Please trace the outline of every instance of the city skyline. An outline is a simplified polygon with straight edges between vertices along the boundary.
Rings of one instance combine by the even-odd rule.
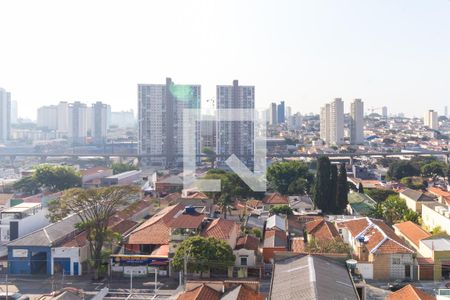
[[[294,111],[319,113],[319,107],[337,96],[345,100],[363,98],[368,108],[388,105],[390,112],[421,116],[425,110],[433,109],[442,114],[450,96],[447,86],[450,67],[450,41],[444,37],[450,36],[450,21],[447,17],[450,7],[450,2],[442,0],[431,4],[418,1],[399,1],[392,3],[387,1],[365,2],[352,1],[346,5],[331,1],[285,1],[281,3],[254,2],[239,3],[240,10],[235,11],[233,3],[200,1],[196,2],[174,1],[158,3],[137,2],[125,6],[112,2],[82,2],[63,4],[52,1],[28,2],[28,10],[24,12],[21,5],[11,2],[1,4],[2,11],[6,12],[0,23],[2,38],[7,47],[0,48],[0,86],[12,93],[12,99],[19,102],[19,116],[35,119],[36,109],[40,106],[61,101],[84,101],[91,99],[109,104],[116,110],[137,109],[136,83],[157,82],[168,75],[182,82],[202,84],[203,100],[214,98],[216,84],[237,79],[244,84],[253,85],[259,90],[255,97],[257,107],[266,107],[272,102],[282,98]],[[76,22],[81,14],[84,22]],[[97,21],[100,14],[103,18],[101,24]],[[104,14],[104,7],[108,7],[108,14]],[[152,36],[148,41],[142,36]]]

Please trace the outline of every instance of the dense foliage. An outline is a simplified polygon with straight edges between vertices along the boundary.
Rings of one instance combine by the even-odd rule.
[[[198,236],[194,236],[187,239],[180,243],[178,246],[172,261],[172,265],[176,271],[183,271],[185,259],[187,260],[187,272],[193,272],[200,273],[200,276],[211,268],[220,269],[225,269],[235,264],[235,257],[231,248],[225,241],[216,239],[211,237],[210,238],[206,238]]]
[[[345,165],[341,165],[338,173],[336,166],[331,164],[329,158],[324,156],[318,158],[318,164],[317,171],[312,191],[313,200],[316,207],[327,213],[342,213],[345,209],[348,203],[348,190],[349,190]]]
[[[33,175],[28,177],[25,177],[15,183],[13,187],[15,190],[23,193],[29,195],[37,193],[41,190],[48,190],[54,192],[60,191],[75,187],[79,187],[81,184],[81,176],[73,167],[67,166],[54,166],[45,164],[37,166]]]
[[[112,165],[113,173],[114,175],[129,171],[137,170],[137,168],[135,165],[126,163],[113,163]]]
[[[269,213],[272,215],[277,215],[281,214],[286,215],[291,215],[293,214],[293,210],[287,205],[278,205],[270,208]]]
[[[386,200],[390,195],[397,195],[397,193],[395,191],[386,189],[365,189],[365,194],[377,202],[382,202]]]
[[[378,203],[369,216],[376,218],[383,219],[390,225],[400,222],[407,221],[411,221],[415,223],[420,224],[421,222],[420,215],[417,213],[407,208],[405,201],[397,195],[390,195],[385,201]]]
[[[274,190],[282,194],[287,195],[302,194],[309,191],[309,187],[313,180],[313,175],[309,172],[308,165],[303,162],[297,161],[291,161],[287,162],[281,162],[273,163],[267,170],[267,179],[269,187]]]
[[[76,188],[65,191],[61,198],[52,202],[49,208],[49,216],[52,221],[56,221],[64,217],[69,214],[76,213],[79,217],[81,221],[78,225],[79,228],[86,231],[89,244],[90,258],[91,264],[96,272],[94,277],[97,277],[102,261],[102,252],[104,244],[109,241],[114,235],[108,226],[111,218],[117,211],[121,207],[127,203],[127,199],[134,194],[139,193],[139,190],[133,187],[125,186],[115,186],[96,189],[82,189]]]

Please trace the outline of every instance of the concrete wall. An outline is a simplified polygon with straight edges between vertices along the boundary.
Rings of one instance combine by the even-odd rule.
[[[86,247],[82,247],[85,249],[84,250],[83,252],[81,248],[75,247],[60,247],[56,248],[52,248],[51,274],[53,275],[54,269],[54,259],[57,258],[68,258],[70,261],[70,274],[66,274],[69,275],[81,275],[82,273],[82,266],[81,268],[82,262],[86,261]],[[78,263],[78,270],[79,270],[78,274],[74,274],[74,263]],[[83,260],[82,253],[84,257],[85,256]]]
[[[450,219],[439,213],[433,209],[425,205],[422,205],[422,216],[423,224],[427,226],[430,230],[438,226],[440,226],[441,230],[445,231],[448,234],[450,234]]]
[[[256,258],[255,251],[251,250],[244,249],[240,249],[238,250],[234,250],[234,255],[236,256],[235,265],[236,267],[240,267],[241,266],[240,261],[241,263],[240,258],[242,256],[246,256],[247,258],[247,265],[245,266],[251,267],[255,266],[256,262]]]

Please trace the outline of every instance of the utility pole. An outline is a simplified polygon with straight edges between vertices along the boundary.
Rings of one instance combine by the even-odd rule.
[[[186,290],[187,278],[187,264],[188,256],[186,255],[184,255],[184,266],[183,275],[184,283],[184,287]]]
[[[133,271],[135,270],[131,269],[130,272],[130,296],[132,295],[133,281],[132,283],[133,277]]]
[[[8,273],[6,273],[6,300],[8,300]]]
[[[155,283],[154,281],[155,286],[154,291],[155,289],[155,294],[156,296],[157,288],[157,284],[158,272],[158,268],[155,268]]]

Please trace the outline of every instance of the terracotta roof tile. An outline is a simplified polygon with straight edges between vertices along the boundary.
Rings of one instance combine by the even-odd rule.
[[[260,241],[257,237],[246,235],[247,236],[242,236],[238,238],[235,249],[239,249],[258,250]]]
[[[169,227],[172,228],[196,229],[199,228],[205,218],[205,215],[197,212],[191,213],[193,214],[187,213],[183,213],[181,210],[172,220],[170,223]]]
[[[201,285],[189,291],[187,291],[180,295],[177,299],[178,300],[219,300],[221,295],[221,293],[209,287],[204,284]]]
[[[202,234],[205,237],[213,237],[217,239],[224,240],[228,240],[232,235],[233,231],[238,231],[239,227],[237,223],[233,221],[220,218],[213,220],[205,229]]]
[[[131,232],[128,238],[128,244],[143,244],[160,245],[169,243],[170,233],[170,228],[169,226],[175,214],[185,208],[180,204],[175,205],[171,206],[165,208],[146,221],[138,227]]]
[[[431,236],[431,234],[422,229],[420,226],[410,221],[406,221],[406,222],[399,223],[394,225],[393,226],[399,230],[404,236],[418,247],[419,247],[419,244],[420,240],[427,238]]]
[[[272,205],[276,204],[283,205],[287,205],[289,204],[288,197],[286,196],[284,196],[278,193],[269,193],[271,194],[267,194],[262,201],[266,204],[272,204]]]
[[[357,238],[359,236],[365,238],[367,248],[370,252],[378,254],[401,253],[406,254],[415,252],[407,246],[400,237],[398,237],[392,229],[381,220],[365,218],[360,218],[362,219],[348,220],[339,222],[337,227],[344,227],[349,230],[353,238]]]
[[[387,296],[387,300],[434,300],[437,298],[434,296],[432,296],[417,288],[409,284],[401,289]]]
[[[319,219],[306,223],[306,228],[307,232],[316,238],[320,240],[329,240],[340,239],[340,236],[338,231],[335,226],[331,222]]]

